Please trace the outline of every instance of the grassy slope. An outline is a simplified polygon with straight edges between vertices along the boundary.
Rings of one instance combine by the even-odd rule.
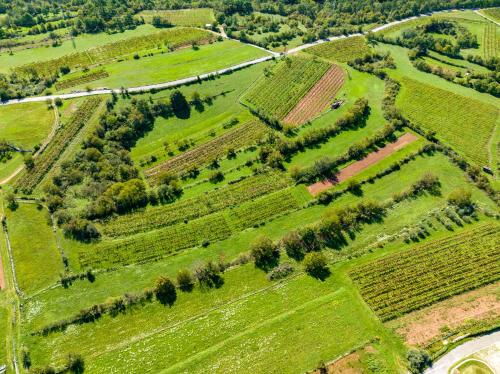
[[[46,210],[38,210],[36,204],[29,204],[21,203],[14,212],[7,210],[6,214],[9,233],[15,263],[18,282],[22,291],[29,294],[51,285],[59,279],[59,275],[63,270],[62,261],[57,249],[55,237],[50,226],[47,221],[48,219]]]
[[[155,155],[160,162],[172,157],[165,154],[164,147],[165,140],[170,146],[170,150],[174,151],[174,155],[179,154],[175,142],[187,138],[195,140],[198,145],[213,138],[208,134],[214,130],[217,136],[223,134],[222,124],[234,117],[242,122],[251,117],[248,111],[240,105],[238,99],[242,92],[261,74],[267,63],[263,63],[233,73],[229,75],[225,75],[214,81],[206,81],[202,83],[181,88],[181,92],[189,99],[193,92],[198,92],[202,97],[206,96],[225,95],[216,97],[211,106],[205,105],[203,113],[192,109],[190,118],[186,119],[172,118],[167,119],[157,118],[154,129],[137,142],[131,153],[133,161],[138,165],[140,160]],[[172,91],[163,91],[152,96],[154,100],[168,98]]]
[[[22,51],[16,52],[11,56],[6,52],[0,54],[0,73],[7,73],[12,68],[33,62],[37,62],[49,60],[73,53],[114,42],[134,37],[146,35],[152,33],[158,32],[159,30],[150,25],[142,25],[133,30],[128,30],[122,33],[110,34],[103,33],[95,34],[86,34],[80,35],[73,39],[64,41],[60,47],[43,47],[31,49],[27,49]]]
[[[220,42],[200,46],[198,50],[188,48],[169,53],[145,57],[138,60],[132,59],[106,65],[105,70],[109,73],[109,77],[70,88],[67,91],[104,87],[112,88],[129,87],[158,83],[175,80],[206,73],[262,57],[268,54],[257,48],[233,40],[227,40]]]

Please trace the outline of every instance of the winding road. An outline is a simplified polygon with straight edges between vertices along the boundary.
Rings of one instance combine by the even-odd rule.
[[[474,339],[464,343],[461,345],[455,348],[438,360],[433,364],[432,368],[426,370],[424,374],[444,374],[448,373],[449,369],[459,361],[483,349],[500,342],[500,330]]]
[[[130,93],[144,92],[175,87],[195,82],[199,79],[205,79],[210,77],[235,71],[250,66],[264,62],[283,55],[293,54],[316,45],[331,41],[359,36],[369,33],[364,33],[355,33],[347,35],[336,36],[301,45],[291,49],[283,54],[268,50],[257,46],[253,46],[267,52],[269,55],[264,57],[245,62],[222,69],[181,79],[161,83],[125,88]],[[63,99],[70,99],[98,95],[105,95],[113,93],[121,93],[123,89],[112,89],[104,88],[99,89],[55,95],[29,97],[20,99],[16,99],[0,102],[0,105],[9,105],[33,102],[42,102],[58,98]],[[416,19],[423,17],[427,17],[433,14],[446,12],[450,12],[453,10],[445,10],[443,11],[437,11],[432,13],[419,15],[388,23],[377,27],[371,30],[371,32],[379,32],[393,26]]]

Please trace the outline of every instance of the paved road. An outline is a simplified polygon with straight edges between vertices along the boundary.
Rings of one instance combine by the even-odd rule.
[[[182,79],[162,83],[126,88],[128,92],[145,92],[156,89],[162,89],[175,87],[194,82],[199,78],[203,79],[214,75],[228,73],[242,68],[260,63],[272,59],[281,55],[279,53],[262,48],[263,47],[253,46],[267,52],[270,55],[264,57],[235,65],[224,69]],[[111,94],[112,92],[121,93],[121,89],[110,89],[104,88],[94,90],[55,95],[30,97],[21,99],[10,100],[5,102],[0,102],[0,105],[9,105],[32,102],[43,102],[47,100],[52,100],[56,98],[69,99],[97,95]],[[315,42],[306,44],[291,49],[285,54],[292,54],[319,44],[331,41],[363,35],[361,32],[352,34],[332,37],[324,40],[319,40]],[[378,32],[390,27],[422,17],[429,16],[433,14],[445,12],[449,12],[452,10],[445,10],[411,17],[382,25],[373,29],[372,32]]]
[[[452,350],[434,363],[433,367],[425,371],[425,374],[447,374],[449,369],[458,361],[496,343],[500,342],[500,331],[485,335],[469,341]]]

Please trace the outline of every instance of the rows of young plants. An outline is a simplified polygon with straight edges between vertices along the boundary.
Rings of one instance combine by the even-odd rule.
[[[403,252],[400,252],[355,268],[349,274],[360,290],[363,297],[368,304],[382,320],[389,320],[452,296],[500,279],[500,254],[498,250],[500,243],[499,226],[495,222],[467,230],[459,234],[424,244]]]
[[[157,183],[159,178],[164,171],[168,171],[174,173],[179,173],[186,172],[193,168],[198,168],[209,163],[214,160],[226,156],[229,150],[237,150],[255,143],[259,141],[270,129],[257,119],[238,126],[217,137],[190,150],[148,169],[144,172],[150,183]]]
[[[99,268],[105,266],[123,265],[141,262],[145,262],[160,258],[181,250],[202,245],[207,245],[212,241],[223,240],[231,235],[231,230],[223,214],[217,213],[186,223],[182,223],[155,231],[120,240],[104,242],[85,249],[79,252],[79,260],[82,268]]]
[[[270,217],[274,217],[300,208],[299,204],[289,189],[286,189],[261,198],[261,199],[243,204],[231,210],[229,215],[231,224],[232,224],[240,230],[265,223]]]
[[[306,57],[287,57],[276,65],[271,71],[266,73],[242,98],[242,101],[258,111],[261,111],[272,118],[280,120],[284,118],[310,90],[329,69],[331,65],[318,59]]]
[[[88,83],[94,81],[108,77],[109,75],[104,69],[84,74],[78,77],[67,79],[63,81],[56,83],[55,87],[58,90],[62,90],[73,87]]]
[[[102,99],[98,97],[88,97],[72,115],[66,124],[62,124],[55,134],[53,138],[43,152],[39,156],[34,159],[34,165],[27,165],[26,169],[15,183],[15,187],[26,193],[30,194],[59,158],[62,153],[82,128],[90,119],[101,102]]]
[[[154,207],[146,210],[126,215],[120,216],[103,223],[101,227],[103,234],[110,237],[123,236],[168,226],[187,220],[198,218],[242,203],[285,188],[290,185],[291,180],[281,173],[272,172],[249,177],[221,188],[190,199],[182,200],[176,203]]]
[[[483,41],[484,55],[485,59],[489,59],[497,56],[497,35],[496,37],[497,30],[497,26],[490,22],[489,21],[485,27]]]
[[[83,68],[112,60],[140,51],[156,49],[173,49],[194,43],[199,43],[213,38],[213,35],[207,31],[193,28],[172,28],[153,34],[131,38],[111,43],[80,52],[73,53],[59,58],[41,62],[36,62],[21,66],[14,70],[21,75],[30,75],[34,70],[38,75],[47,77],[57,76],[62,67],[73,69]]]
[[[358,36],[354,37],[341,39],[317,45],[308,49],[307,52],[312,54],[332,61],[343,62],[347,62],[362,57],[368,53],[370,53],[370,49],[366,42],[366,38],[362,36]]]
[[[401,80],[404,88],[398,98],[398,105],[404,114],[411,121],[429,130],[434,131],[451,146],[479,165],[488,165],[488,144],[498,116],[498,109],[491,105],[469,98],[429,85],[405,77]]]

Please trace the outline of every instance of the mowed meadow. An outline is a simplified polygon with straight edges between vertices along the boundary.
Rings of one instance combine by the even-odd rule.
[[[493,301],[498,283],[499,212],[498,207],[498,99],[495,93],[495,49],[490,42],[493,24],[470,10],[440,14],[403,23],[373,35],[345,37],[176,87],[129,93],[127,88],[191,77],[268,56],[271,52],[202,28],[220,18],[211,8],[175,10],[143,10],[133,16],[142,25],[119,34],[81,34],[55,48],[31,48],[0,55],[0,62],[12,58],[5,67],[29,74],[32,69],[57,79],[44,93],[109,87],[121,89],[114,94],[0,106],[2,226],[0,250],[6,289],[0,291],[0,365],[16,356],[22,373],[66,372],[237,373],[339,371],[345,360],[360,372],[394,373],[411,371],[411,353],[436,360],[450,348],[442,339],[460,341],[466,334],[481,334],[498,327],[498,310],[485,315],[470,298],[470,313],[477,316],[473,323],[437,321],[425,338],[411,343],[416,315],[429,315],[472,292]],[[237,15],[224,24],[230,35],[241,35],[243,21],[250,17],[263,24],[260,37],[287,25],[285,16],[275,17]],[[415,57],[414,35],[433,41]],[[449,49],[442,48],[441,38],[451,41]],[[422,62],[441,69],[422,68]],[[478,43],[462,45],[470,38]]]

